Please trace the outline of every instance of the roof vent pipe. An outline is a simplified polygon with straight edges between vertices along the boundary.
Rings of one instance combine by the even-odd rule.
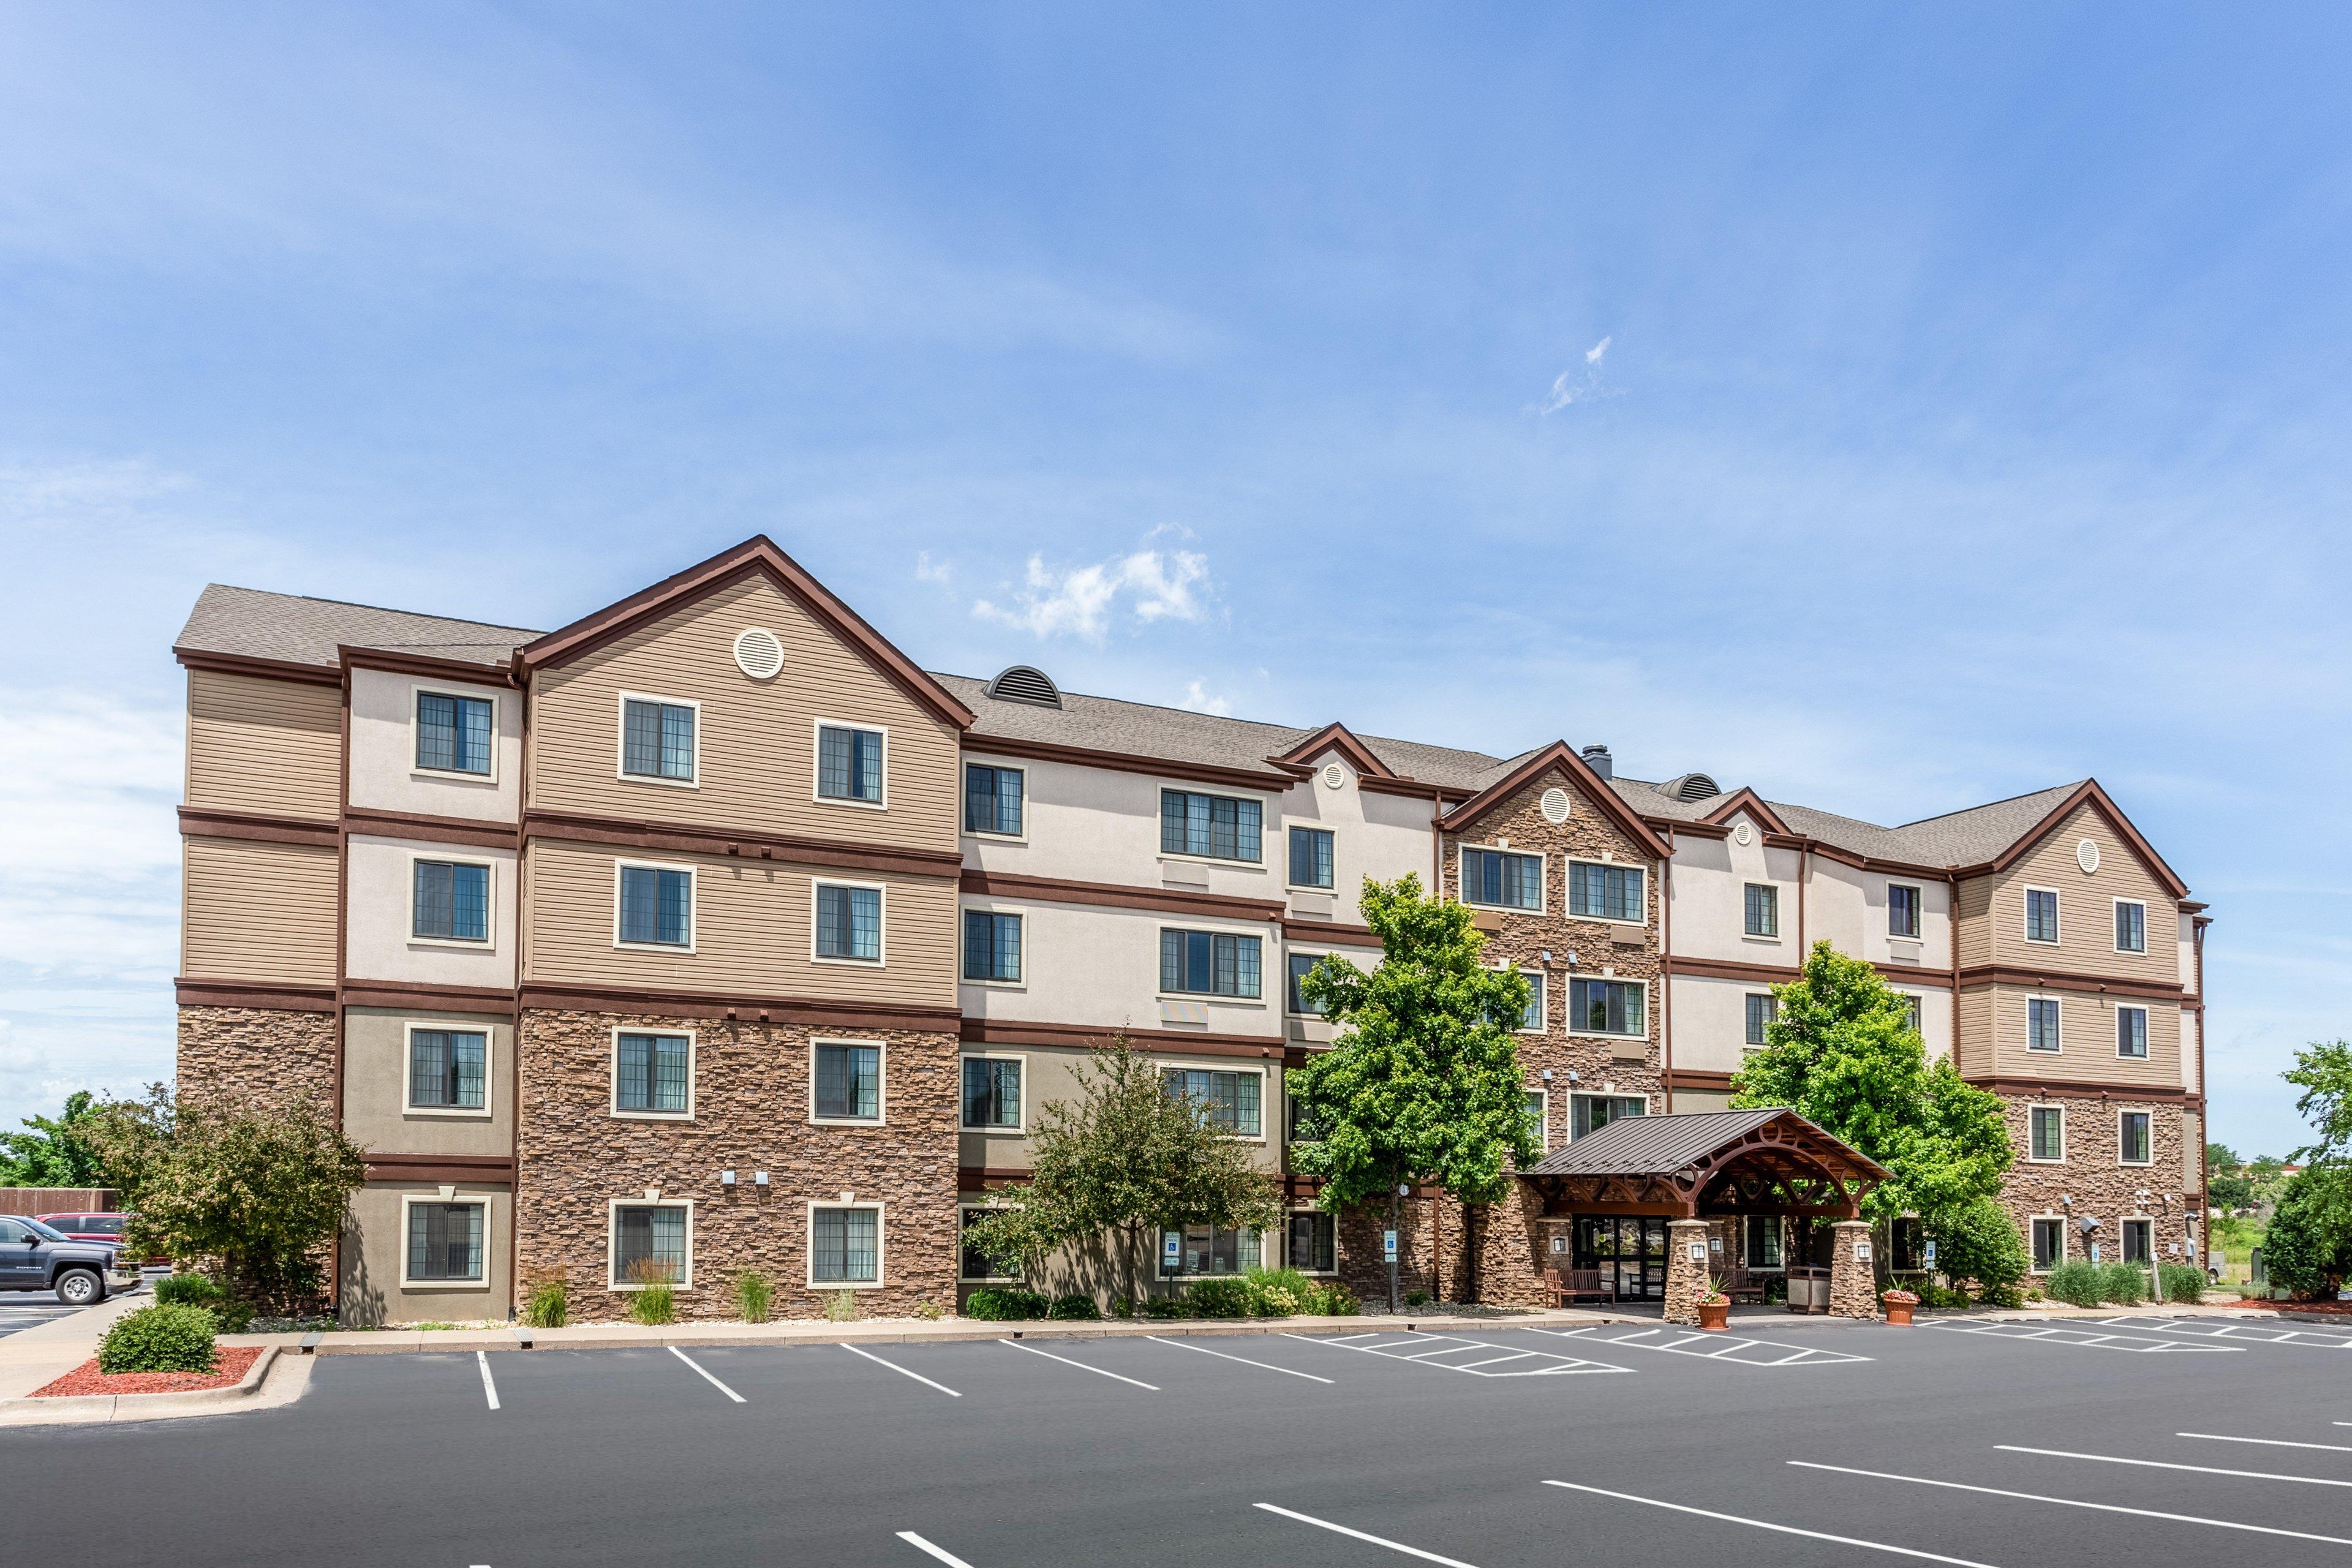
[[[1581,758],[1601,779],[1613,780],[1613,761],[1608,746],[1595,743],[1582,747],[1580,752]]]

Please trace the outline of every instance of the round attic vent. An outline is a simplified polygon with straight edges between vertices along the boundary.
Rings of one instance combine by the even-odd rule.
[[[762,627],[751,627],[740,633],[734,643],[734,656],[740,668],[750,678],[763,680],[772,678],[781,671],[784,661],[784,651],[780,639],[773,632]]]
[[[2097,844],[2086,838],[2078,842],[2075,852],[2075,858],[2083,872],[2087,875],[2096,873],[2100,861],[2100,853]]]
[[[1565,791],[1556,786],[1545,791],[1540,801],[1541,813],[1549,822],[1557,825],[1564,822],[1571,813],[1571,799]]]
[[[1347,775],[1345,771],[1338,763],[1328,763],[1320,771],[1321,781],[1326,788],[1336,791],[1341,789],[1345,785]]]
[[[1733,830],[1733,837],[1736,842],[1744,847],[1753,843],[1754,832],[1753,827],[1748,821],[1743,819],[1737,823]]]

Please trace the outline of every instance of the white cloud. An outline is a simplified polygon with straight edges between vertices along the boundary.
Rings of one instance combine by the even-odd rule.
[[[1180,709],[1217,716],[1229,716],[1231,712],[1231,701],[1224,697],[1212,695],[1206,690],[1202,680],[1195,679],[1189,682],[1184,697],[1177,705]]]
[[[1195,552],[1144,549],[1103,563],[1063,570],[1049,569],[1039,553],[1030,556],[1023,586],[1014,593],[1009,605],[984,599],[972,605],[975,616],[1028,631],[1041,638],[1068,632],[1099,642],[1121,603],[1138,622],[1197,621],[1204,611],[1200,593],[1208,582],[1207,558]]]
[[[1577,402],[1600,395],[1603,360],[1613,340],[1613,336],[1604,336],[1583,354],[1583,368],[1581,374],[1573,366],[1562,372],[1554,381],[1546,400],[1539,407],[1539,412],[1547,416],[1559,411]]]

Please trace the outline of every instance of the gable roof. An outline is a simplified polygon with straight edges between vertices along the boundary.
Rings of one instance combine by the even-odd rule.
[[[1565,770],[1582,794],[1649,853],[1662,858],[1671,856],[1671,848],[1658,835],[1565,741],[1556,741],[1528,754],[1472,796],[1444,815],[1439,826],[1456,831],[1509,798],[1554,767]]]

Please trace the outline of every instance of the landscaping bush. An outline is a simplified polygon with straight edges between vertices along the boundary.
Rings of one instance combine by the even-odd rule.
[[[964,1305],[963,1315],[983,1321],[1021,1321],[1045,1318],[1049,1309],[1046,1299],[1037,1292],[1016,1287],[987,1287],[973,1291]]]
[[[2147,1269],[2144,1266],[2118,1261],[2098,1265],[2101,1276],[2100,1293],[2102,1301],[2122,1305],[2139,1305],[2145,1300],[2150,1281]]]
[[[2067,1262],[2053,1268],[2044,1279],[2042,1289],[2049,1298],[2080,1307],[2095,1307],[2103,1302],[2102,1289],[2105,1283],[2103,1266],[2082,1262]]]
[[[215,1369],[216,1321],[208,1309],[184,1302],[160,1302],[121,1317],[101,1340],[98,1357],[100,1372],[110,1373],[176,1372],[209,1373]]]
[[[2192,1266],[2168,1264],[2160,1267],[2159,1277],[2164,1300],[2168,1302],[2195,1304],[2200,1301],[2208,1283],[2203,1271]]]
[[[739,1315],[743,1321],[750,1323],[767,1323],[771,1318],[773,1292],[772,1286],[762,1275],[753,1270],[744,1270],[738,1275],[734,1283],[734,1293]]]
[[[1049,1319],[1064,1321],[1090,1321],[1101,1319],[1101,1313],[1098,1306],[1092,1295],[1073,1292],[1062,1296],[1053,1301],[1046,1314]]]
[[[1253,1292],[1247,1279],[1238,1277],[1202,1279],[1185,1290],[1185,1300],[1198,1316],[1214,1319],[1237,1319],[1252,1315]]]
[[[565,1284],[558,1279],[541,1281],[532,1289],[522,1310],[521,1320],[526,1326],[537,1328],[556,1328],[564,1326],[568,1321],[568,1300]]]

